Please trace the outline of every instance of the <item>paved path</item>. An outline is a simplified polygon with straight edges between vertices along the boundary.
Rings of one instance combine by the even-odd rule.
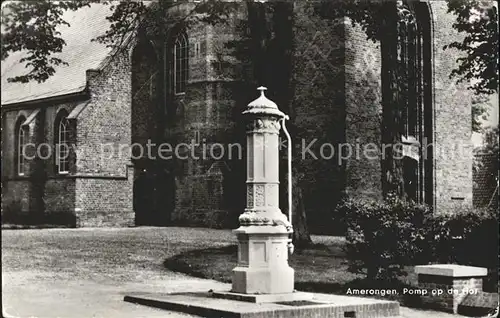
[[[226,287],[222,284],[217,282],[186,277],[182,275],[171,275],[167,278],[157,277],[150,277],[141,281],[114,283],[104,281],[102,282],[76,279],[62,280],[54,280],[52,275],[47,275],[30,272],[17,272],[2,274],[2,298],[4,317],[26,317],[53,318],[57,317],[66,318],[80,317],[84,318],[93,317],[128,317],[132,318],[141,317],[195,317],[190,315],[165,311],[129,303],[123,301],[124,295],[132,291],[151,292],[178,292],[182,291],[218,289]]]
[[[190,249],[234,244],[234,237],[230,231],[224,231],[190,228],[132,228],[130,229],[55,229],[33,230],[2,230],[2,304],[4,317],[71,318],[101,317],[105,318],[122,317],[194,317],[189,315],[160,310],[124,302],[124,295],[131,292],[175,292],[221,290],[228,290],[230,285],[210,280],[199,279],[166,270],[162,263],[166,258]],[[401,308],[401,316],[407,318],[447,318],[458,317],[449,314]],[[326,237],[316,237],[319,242]]]

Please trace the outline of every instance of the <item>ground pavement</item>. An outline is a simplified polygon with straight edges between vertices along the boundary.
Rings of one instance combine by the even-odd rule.
[[[212,230],[193,228],[130,228],[128,229],[54,229],[32,230],[2,230],[2,304],[4,317],[36,317],[40,318],[71,317],[194,317],[189,315],[164,311],[124,302],[123,298],[126,293],[135,292],[174,292],[220,290],[228,290],[230,285],[210,280],[198,279],[164,269],[163,261],[167,258],[190,249],[228,245],[236,243],[231,231]],[[450,318],[458,316],[437,312],[417,310],[401,307],[401,316],[408,318]]]

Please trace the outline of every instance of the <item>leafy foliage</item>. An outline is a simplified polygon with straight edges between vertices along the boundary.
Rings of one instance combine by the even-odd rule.
[[[403,267],[409,264],[414,257],[421,252],[420,245],[416,243],[421,241],[425,234],[423,230],[425,220],[431,212],[427,207],[400,200],[395,196],[386,201],[357,201],[349,198],[339,205],[337,212],[344,216],[348,229],[346,237],[347,243],[345,250],[349,261],[349,269],[354,272],[362,272],[366,269],[367,278],[371,280],[392,280],[403,271]]]
[[[464,33],[465,37],[461,42],[454,41],[443,48],[455,48],[467,54],[465,56],[457,59],[458,67],[452,71],[451,76],[458,77],[458,82],[471,81],[470,88],[477,94],[491,94],[498,91],[498,10],[493,1],[481,0],[454,0],[448,2],[448,11],[457,15],[457,19],[453,26],[458,32]]]
[[[53,54],[61,52],[66,43],[57,30],[58,25],[69,25],[62,16],[65,11],[70,10],[74,11],[98,1],[94,0],[70,1],[12,1],[2,6],[2,60],[15,51],[26,51],[27,55],[20,60],[30,70],[25,74],[8,80],[14,82],[27,82],[32,80],[43,82],[55,73],[55,66],[67,63]],[[498,91],[498,76],[497,72],[498,62],[498,19],[497,8],[485,0],[449,0],[448,11],[457,14],[457,19],[453,27],[466,35],[462,42],[453,42],[445,48],[454,48],[465,52],[468,56],[458,59],[459,67],[452,72],[451,76],[457,76],[459,81],[475,80],[470,87],[477,93],[490,93]],[[176,25],[198,19],[210,23],[226,22],[237,3],[209,0],[198,2],[192,12],[177,20],[166,14],[169,8],[182,5],[184,1],[160,1],[156,3],[143,1],[122,1],[117,4],[107,1],[103,3],[112,3],[111,14],[108,18],[112,24],[110,29],[95,40],[111,45],[115,45],[122,42],[125,36],[139,24],[147,24],[149,29],[157,36],[163,34],[167,26]],[[385,8],[379,1],[348,1],[321,1],[316,6],[316,10],[324,17],[332,19],[348,16],[355,23],[359,23],[366,32],[369,39],[375,40],[380,39],[384,32],[382,27],[385,22]]]
[[[387,13],[386,8],[381,1],[369,1],[345,0],[330,1],[326,0],[318,3],[316,7],[317,12],[320,16],[334,20],[339,18],[348,17],[352,23],[359,24],[366,33],[368,39],[375,41],[379,41],[384,35],[384,27]]]
[[[498,211],[490,209],[480,209],[464,208],[457,211],[452,215],[440,215],[434,216],[427,221],[427,229],[429,241],[424,242],[426,249],[430,252],[425,255],[428,262],[454,263],[465,265],[481,266],[491,268],[497,268],[498,242],[496,239],[498,231]]]
[[[490,152],[494,152],[498,153],[499,149],[499,127],[498,125],[494,127],[490,127],[484,130],[485,145],[486,151]]]
[[[432,263],[455,263],[466,265],[484,266],[492,269],[497,267],[497,260],[498,242],[494,239],[497,235],[498,211],[462,208],[450,215],[433,214],[431,210],[426,206],[403,201],[393,196],[384,201],[359,201],[347,199],[338,207],[337,212],[345,217],[348,229],[346,251],[349,260],[350,270],[356,272],[366,272],[369,279],[382,279],[389,280],[394,279],[402,272],[405,265],[414,265]]]
[[[19,200],[16,200],[4,203],[1,220],[2,225],[31,226],[38,226],[42,225],[45,227],[52,227],[56,226],[75,227],[76,225],[76,217],[70,213],[59,212],[55,212],[48,214],[31,213],[23,210],[23,203]]]
[[[139,24],[143,20],[147,22],[152,20],[146,18],[147,13],[150,12],[144,2],[136,1],[127,2],[123,1],[116,4],[111,5],[110,10],[113,13],[105,19],[111,22],[110,28],[102,35],[93,40],[109,45],[107,46],[120,46],[124,41],[127,35],[129,35]]]
[[[2,32],[1,36],[2,48],[2,60],[8,57],[12,52],[23,51],[27,53],[25,57],[21,58],[19,62],[24,64],[31,70],[24,75],[18,76],[8,79],[10,82],[20,82],[24,83],[34,80],[38,82],[44,82],[55,73],[55,66],[67,63],[53,54],[61,52],[66,43],[57,29],[59,25],[70,25],[62,17],[65,11],[70,10],[74,11],[85,6],[89,6],[92,1],[87,0],[83,1],[56,1],[44,0],[42,1],[11,1],[2,6]]]

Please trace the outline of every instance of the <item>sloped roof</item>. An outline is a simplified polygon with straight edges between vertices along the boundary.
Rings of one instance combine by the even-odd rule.
[[[91,7],[85,7],[78,10],[66,12],[64,18],[71,26],[60,26],[61,37],[66,41],[66,45],[57,56],[70,65],[56,66],[56,73],[43,83],[32,81],[28,83],[8,83],[6,78],[24,74],[26,70],[24,64],[20,64],[19,60],[23,57],[23,52],[14,53],[1,63],[1,83],[2,87],[1,101],[2,105],[29,101],[80,92],[86,88],[86,70],[97,68],[110,52],[110,48],[90,40],[102,34],[109,28],[110,23],[105,18],[110,15],[109,5],[97,4],[92,4]]]

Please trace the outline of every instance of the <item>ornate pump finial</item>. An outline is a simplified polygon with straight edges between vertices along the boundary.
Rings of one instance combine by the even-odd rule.
[[[267,87],[261,86],[256,89],[261,92],[261,96],[264,97],[265,97],[265,93],[264,95],[265,90],[267,90]]]
[[[268,89],[262,85],[256,89],[261,92],[261,95],[256,99],[250,103],[248,105],[247,109],[243,113],[244,115],[248,114],[259,115],[264,115],[280,117],[284,117],[286,115],[279,110],[277,104],[272,101],[266,97],[264,92]]]

